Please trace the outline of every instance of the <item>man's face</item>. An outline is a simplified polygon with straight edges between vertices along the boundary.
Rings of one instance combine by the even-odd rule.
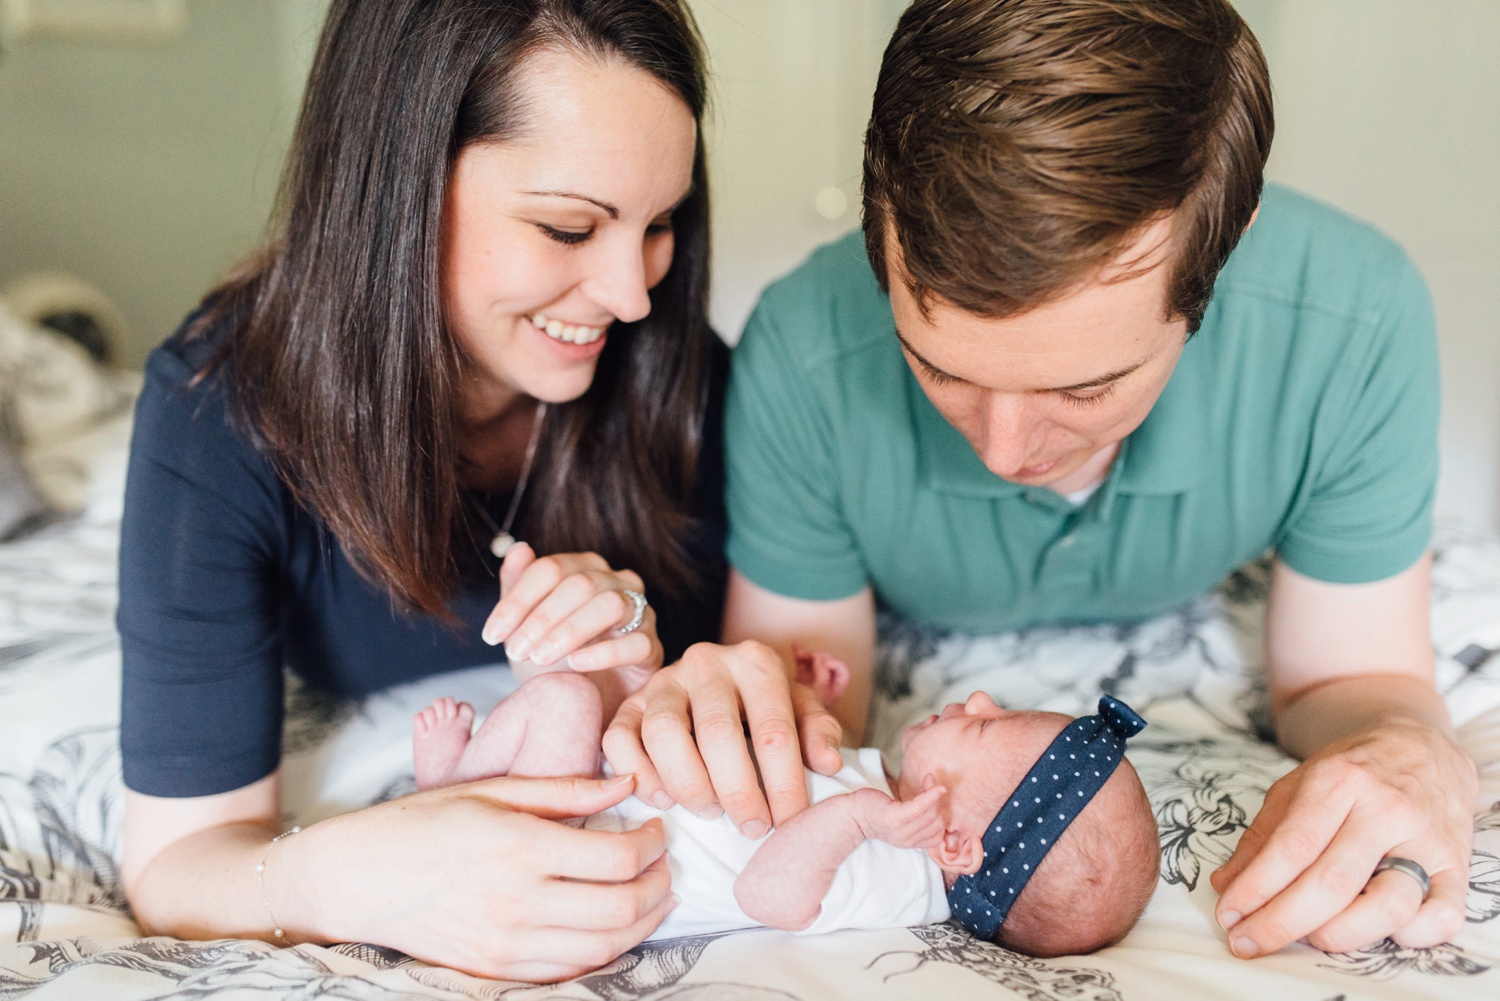
[[[890,296],[895,322],[907,361],[932,404],[966,439],[988,469],[1007,481],[1028,486],[1047,486],[1064,493],[1092,485],[1107,469],[1119,442],[1140,426],[1166,385],[1186,340],[1186,320],[1166,318],[1170,217],[1149,225],[1109,268],[1057,300],[999,320],[981,317],[934,298],[925,317],[902,279],[899,243],[888,236],[887,260],[891,261]]]

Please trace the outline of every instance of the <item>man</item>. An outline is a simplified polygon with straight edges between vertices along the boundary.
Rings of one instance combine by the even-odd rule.
[[[1413,948],[1441,943],[1462,926],[1477,779],[1434,689],[1428,613],[1438,391],[1430,301],[1410,262],[1380,234],[1309,200],[1261,185],[1272,132],[1269,80],[1259,46],[1226,0],[917,0],[902,18],[885,56],[866,143],[864,239],[836,242],[765,293],[737,352],[726,424],[732,574],[724,638],[765,644],[692,651],[625,706],[605,742],[616,769],[638,772],[639,788],[711,812],[721,805],[750,834],[801,806],[783,761],[799,742],[813,767],[825,768],[832,724],[776,672],[794,642],[829,650],[852,666],[850,692],[833,709],[849,740],[862,736],[874,659],[876,600],[919,621],[974,631],[1148,617],[1200,594],[1269,547],[1277,555],[1267,615],[1268,664],[1279,743],[1304,763],[1275,785],[1232,859],[1214,875],[1219,919],[1237,956],[1265,955],[1299,938],[1336,952],[1388,937]],[[742,705],[767,793],[761,799],[738,730]]]

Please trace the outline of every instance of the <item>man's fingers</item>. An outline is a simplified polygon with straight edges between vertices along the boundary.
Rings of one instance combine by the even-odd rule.
[[[634,774],[634,791],[640,799],[664,809],[673,805],[645,748],[641,734],[643,713],[641,696],[637,695],[624,702],[603,734],[602,747],[606,758],[617,775]]]
[[[740,702],[733,689],[716,685],[695,691],[692,697],[691,710],[697,747],[712,785],[711,793],[714,800],[701,810],[704,816],[720,808],[746,837],[758,838],[771,828],[771,814],[763,796],[756,766],[746,742]]]
[[[1351,792],[1335,785],[1321,784],[1317,787],[1303,780],[1288,795],[1273,785],[1260,812],[1244,837],[1257,837],[1264,831],[1264,840],[1243,867],[1224,884],[1216,911],[1221,927],[1234,925],[1236,916],[1252,914],[1284,890],[1323,855],[1338,834],[1353,805]],[[1365,874],[1373,870],[1373,860]]]
[[[1391,935],[1397,944],[1410,949],[1431,948],[1452,940],[1464,926],[1469,882],[1467,858],[1465,864],[1430,874],[1430,895],[1413,920]],[[1401,876],[1415,885],[1415,881],[1399,873],[1388,872],[1381,874]]]
[[[670,680],[659,684],[654,677],[644,691],[646,695],[640,727],[641,741],[654,766],[668,800],[681,804],[695,814],[717,815],[717,804],[712,783],[694,739],[688,692]],[[665,804],[654,797],[647,800],[660,807]]]
[[[826,709],[813,691],[803,685],[791,685],[790,693],[803,755],[808,766],[821,774],[833,775],[844,766],[839,750],[842,738],[842,727],[832,713]],[[783,818],[777,813],[778,823]]]
[[[1381,940],[1408,925],[1417,914],[1421,904],[1421,889],[1414,880],[1400,873],[1387,871],[1373,876],[1364,890],[1347,908],[1307,936],[1308,944],[1327,952],[1340,953],[1359,949]]]

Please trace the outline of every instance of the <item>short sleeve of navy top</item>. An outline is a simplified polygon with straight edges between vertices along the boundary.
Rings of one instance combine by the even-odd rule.
[[[240,788],[271,773],[280,764],[284,666],[320,690],[353,698],[434,673],[503,661],[503,650],[483,644],[479,632],[497,597],[497,561],[489,557],[465,579],[449,605],[460,621],[456,628],[423,613],[406,613],[355,570],[326,525],[295,503],[284,481],[240,426],[224,390],[227,365],[195,384],[194,377],[227,336],[222,329],[191,341],[177,334],[149,356],[132,439],[121,540],[119,628],[123,662],[121,741],[125,784],[140,793],[170,797],[202,796]],[[689,542],[707,573],[691,601],[674,604],[652,598],[669,661],[693,641],[717,639],[724,588],[721,411],[727,348],[719,361],[701,468],[698,536]],[[509,496],[498,500],[501,518]]]

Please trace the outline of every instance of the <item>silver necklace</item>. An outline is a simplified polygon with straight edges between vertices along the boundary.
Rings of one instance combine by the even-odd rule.
[[[491,553],[502,560],[518,541],[510,532],[529,480],[547,407],[547,403],[538,403],[529,440],[525,452],[521,474],[502,525],[497,524],[483,505],[471,494],[467,495],[472,507],[480,516],[494,534],[489,546]]]

